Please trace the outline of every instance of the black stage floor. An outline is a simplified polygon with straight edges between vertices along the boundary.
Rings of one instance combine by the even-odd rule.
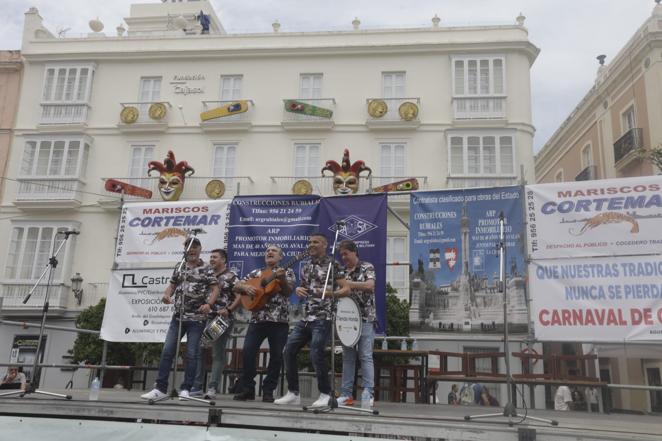
[[[511,419],[516,424],[510,428],[506,417],[465,421],[464,415],[499,412],[502,408],[377,402],[375,407],[380,415],[368,415],[338,408],[332,412],[316,414],[303,411],[300,406],[280,406],[259,401],[238,402],[232,400],[230,394],[217,397],[214,406],[190,401],[167,400],[151,405],[140,399],[141,392],[103,389],[98,401],[88,401],[88,390],[66,391],[74,397],[68,400],[33,394],[22,397],[0,397],[0,415],[8,417],[28,418],[32,421],[51,419],[114,421],[148,424],[161,423],[164,428],[180,425],[218,427],[285,432],[316,433],[398,439],[413,439],[489,441],[528,439],[547,440],[625,440],[632,441],[662,440],[662,417],[645,415],[601,414],[581,412],[561,412],[541,410],[528,411],[531,416],[558,420],[559,426],[554,426],[527,419],[521,421],[525,410],[518,409],[519,417]],[[531,437],[534,430],[536,438],[523,438],[523,431]],[[50,392],[65,393],[65,391],[51,390]],[[26,439],[12,441],[31,441]]]

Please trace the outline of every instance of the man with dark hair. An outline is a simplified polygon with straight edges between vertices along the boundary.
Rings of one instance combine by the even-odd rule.
[[[229,321],[230,326],[219,338],[212,343],[212,362],[210,382],[205,397],[209,399],[215,398],[226,361],[226,346],[232,332],[234,318],[233,313],[240,305],[240,298],[234,294],[233,289],[237,280],[237,276],[227,268],[227,252],[222,249],[213,249],[210,254],[210,265],[218,282],[219,290],[219,295],[213,308],[213,312]],[[204,379],[204,363],[202,359],[203,347],[199,352],[196,377],[193,388],[190,392],[192,396],[200,395]]]
[[[288,312],[289,298],[295,283],[295,275],[292,269],[283,269],[278,266],[284,256],[281,248],[275,245],[268,245],[265,252],[265,259],[266,267],[252,271],[241,281],[236,284],[235,291],[243,295],[255,296],[255,288],[245,281],[252,279],[261,279],[265,270],[271,270],[279,284],[279,291],[269,297],[264,307],[252,312],[250,322],[244,342],[243,353],[243,371],[240,381],[240,390],[233,398],[240,401],[251,400],[255,399],[255,391],[256,359],[261,345],[266,338],[269,345],[269,363],[267,369],[267,373],[262,385],[262,402],[274,402],[273,392],[277,388],[282,362],[282,354],[288,335]]]
[[[275,401],[276,404],[300,404],[297,356],[301,349],[306,343],[310,342],[310,355],[315,369],[320,396],[311,406],[318,407],[327,406],[329,401],[331,388],[329,380],[329,369],[325,354],[325,347],[331,331],[332,309],[332,298],[336,290],[344,285],[344,278],[337,262],[330,257],[326,255],[327,243],[326,237],[320,233],[315,233],[310,236],[308,246],[310,261],[303,267],[300,286],[296,290],[297,296],[301,299],[305,299],[304,308],[304,318],[296,324],[288,338],[284,353],[288,390],[287,394]],[[326,276],[330,265],[333,277],[325,287]],[[324,300],[321,296],[325,292]]]
[[[19,388],[25,392],[27,385],[26,375],[18,370],[20,369],[16,366],[8,366],[7,373],[2,379],[1,383],[4,388],[10,388],[16,386],[16,388]]]
[[[180,397],[187,399],[195,378],[200,339],[209,313],[215,303],[219,293],[218,283],[212,268],[208,266],[200,259],[201,249],[200,241],[196,238],[187,238],[184,245],[186,251],[185,264],[176,266],[169,284],[166,288],[162,300],[165,304],[173,304],[173,294],[175,298],[175,308],[165,340],[161,355],[155,388],[146,394],[141,395],[141,399],[152,400],[161,399],[167,397],[168,378],[178,343],[181,307],[183,313],[181,324],[182,334],[187,336],[185,374],[180,390]]]
[[[374,402],[374,369],[373,352],[375,333],[376,315],[374,291],[375,283],[375,267],[369,262],[360,260],[357,244],[350,240],[342,240],[339,246],[340,256],[344,266],[343,271],[345,279],[345,286],[337,292],[337,297],[350,296],[358,305],[361,312],[362,325],[360,337],[356,347],[348,347],[343,345],[343,363],[341,395],[337,403],[341,405],[349,405],[353,404],[352,392],[353,388],[357,355],[360,360],[363,388],[368,391],[370,398],[370,407]]]

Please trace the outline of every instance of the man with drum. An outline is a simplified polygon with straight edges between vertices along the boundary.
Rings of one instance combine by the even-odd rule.
[[[226,346],[232,331],[234,318],[232,313],[240,307],[240,298],[234,294],[233,289],[237,280],[237,276],[227,268],[227,252],[223,249],[213,249],[210,254],[209,263],[218,281],[219,295],[214,306],[214,313],[230,324],[227,330],[212,343],[212,363],[210,380],[205,398],[214,399],[216,395],[226,361]],[[203,349],[201,348],[199,352],[196,377],[193,388],[190,392],[191,396],[201,395],[203,381],[204,363],[202,359]]]
[[[146,400],[158,400],[167,397],[168,378],[177,347],[179,343],[180,307],[182,311],[181,324],[182,333],[187,335],[185,374],[180,390],[179,396],[187,399],[195,378],[200,339],[206,323],[207,317],[215,303],[219,293],[218,282],[211,267],[207,266],[200,258],[201,246],[199,239],[190,236],[183,244],[186,251],[185,262],[184,266],[177,265],[161,301],[166,304],[174,303],[171,297],[175,296],[175,309],[166,336],[160,359],[155,388],[151,391],[140,396]]]
[[[330,257],[326,255],[327,245],[327,238],[322,233],[315,233],[309,237],[308,249],[311,260],[303,267],[300,286],[296,290],[297,296],[301,299],[305,299],[304,308],[304,318],[296,324],[288,338],[284,353],[286,374],[288,385],[288,393],[274,402],[278,404],[300,405],[297,355],[306,343],[310,342],[310,356],[315,369],[320,396],[310,407],[318,407],[327,406],[329,402],[331,389],[329,378],[329,369],[325,353],[325,347],[331,333],[332,310],[332,299],[334,292],[344,285],[344,278],[337,262]],[[328,270],[330,266],[333,280],[329,280],[324,300],[322,298]]]
[[[239,392],[234,396],[235,400],[243,401],[255,399],[255,393],[256,359],[261,345],[266,338],[269,345],[269,363],[267,369],[267,373],[262,385],[262,402],[274,402],[273,393],[278,384],[282,362],[283,349],[288,337],[288,314],[289,296],[293,290],[296,279],[292,269],[283,269],[278,266],[284,256],[282,249],[275,245],[268,245],[265,254],[266,268],[253,270],[242,280],[235,285],[234,291],[242,295],[255,296],[255,288],[246,282],[250,279],[261,278],[263,272],[267,269],[271,270],[279,282],[280,290],[269,297],[264,307],[252,312],[243,347],[243,370],[239,385]]]
[[[341,392],[338,401],[338,405],[349,405],[353,404],[352,392],[353,388],[357,355],[360,361],[363,389],[368,390],[370,397],[370,407],[374,405],[374,373],[373,350],[375,334],[376,313],[374,292],[375,282],[375,267],[369,262],[360,260],[357,246],[352,240],[342,240],[339,245],[340,256],[344,266],[345,286],[337,292],[337,297],[348,296],[358,304],[361,314],[362,325],[359,340],[355,347],[350,347],[343,345],[343,364]]]

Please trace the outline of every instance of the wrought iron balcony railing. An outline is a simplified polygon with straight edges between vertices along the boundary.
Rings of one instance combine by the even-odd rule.
[[[643,142],[643,128],[632,128],[620,137],[614,144],[614,161],[617,163],[636,150],[644,147]]]
[[[594,165],[590,165],[585,168],[575,177],[575,181],[581,181],[592,180],[597,179],[597,167]]]

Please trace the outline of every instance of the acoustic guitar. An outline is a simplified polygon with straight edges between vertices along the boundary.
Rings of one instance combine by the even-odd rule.
[[[279,292],[281,287],[280,282],[274,272],[269,267],[261,272],[261,276],[255,278],[249,279],[244,282],[251,286],[255,289],[255,296],[243,295],[241,297],[242,304],[244,308],[250,311],[254,311],[263,308],[271,296]],[[308,251],[297,256],[281,267],[286,270],[294,265],[308,256]]]

